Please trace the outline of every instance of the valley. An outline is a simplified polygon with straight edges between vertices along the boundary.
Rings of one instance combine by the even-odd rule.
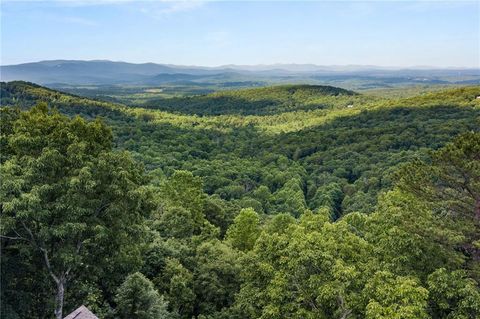
[[[285,318],[304,312],[317,318],[328,318],[342,309],[334,300],[346,297],[349,311],[368,317],[372,301],[365,303],[356,297],[380,292],[368,292],[369,287],[408,285],[406,294],[422,293],[423,289],[436,289],[436,280],[452,280],[452,285],[466,284],[469,288],[456,298],[480,298],[477,287],[471,286],[480,274],[473,255],[465,255],[457,247],[475,240],[478,230],[468,228],[469,213],[460,218],[437,218],[432,212],[438,209],[456,209],[456,197],[435,201],[439,206],[429,211],[427,197],[414,191],[414,182],[431,183],[422,179],[421,171],[432,169],[437,174],[444,163],[435,157],[453,147],[467,147],[458,163],[476,156],[480,121],[480,86],[396,90],[389,94],[361,92],[320,85],[286,85],[219,91],[201,95],[158,96],[163,90],[151,90],[153,96],[139,97],[136,91],[122,90],[122,98],[111,99],[103,95],[81,97],[84,87],[73,91],[74,95],[23,81],[1,82],[3,172],[8,181],[3,186],[5,208],[25,209],[15,203],[18,174],[15,170],[16,161],[39,161],[36,155],[18,155],[35,149],[35,143],[55,143],[42,150],[61,147],[55,140],[63,134],[48,123],[65,123],[63,130],[74,130],[86,119],[100,131],[79,135],[80,140],[89,137],[113,145],[112,156],[128,156],[142,167],[144,182],[136,182],[142,195],[142,230],[125,245],[136,252],[110,257],[122,263],[125,271],[107,262],[98,271],[113,266],[115,275],[105,273],[100,276],[78,275],[75,283],[99,288],[94,294],[98,301],[88,301],[89,307],[106,318],[115,317],[110,307],[120,301],[113,297],[124,272],[142,271],[137,279],[162,294],[164,318],[259,318],[276,307],[286,313]],[[47,295],[39,295],[27,283],[31,274],[47,276],[34,253],[27,257],[30,262],[19,266],[19,251],[23,246],[7,241],[3,249],[2,269],[8,277],[15,273],[16,281],[3,284],[7,304],[18,310],[14,292],[20,284],[25,286],[22,297],[27,303],[18,314],[25,318],[34,318],[42,305],[51,302]],[[283,298],[307,298],[317,267],[326,275],[317,285],[326,300],[280,302],[269,297],[279,289]],[[65,308],[73,309],[75,301],[93,297],[89,289],[68,291]],[[45,230],[63,226],[67,219],[49,216]],[[421,297],[422,302],[414,306],[420,317],[428,314],[423,302],[436,303],[436,299]],[[72,168],[63,173],[70,182],[83,178]],[[102,248],[94,245],[77,258],[87,258]],[[469,304],[453,311],[476,313],[475,305]],[[295,266],[278,262],[278,252],[291,259]],[[473,170],[466,173],[475,181],[479,172],[472,160]],[[420,223],[434,232],[427,236],[416,226]],[[100,278],[110,278],[109,286],[98,286]],[[50,178],[46,175],[40,180],[27,182],[41,185]],[[286,282],[276,282],[278,274],[290,279]],[[133,216],[133,208],[117,216]],[[250,303],[250,294],[255,294],[257,303]],[[442,318],[433,310],[427,310],[435,318]],[[427,165],[416,174],[416,165]],[[53,259],[61,251],[52,248]],[[396,258],[412,258],[407,264]],[[467,196],[459,207],[472,201]],[[127,165],[119,163],[112,173]],[[52,134],[47,140],[37,134]],[[297,267],[303,269],[299,278],[296,272]],[[50,174],[48,169],[35,174]],[[122,174],[138,172],[133,168]],[[374,278],[365,275],[376,271]],[[398,298],[394,289],[391,298]],[[77,236],[87,235],[81,230]],[[403,240],[402,246],[393,247]]]

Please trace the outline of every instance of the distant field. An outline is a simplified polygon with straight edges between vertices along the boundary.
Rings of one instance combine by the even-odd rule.
[[[239,82],[233,85],[227,83],[219,84],[193,84],[185,85],[175,84],[156,86],[104,85],[90,85],[76,86],[55,84],[48,86],[65,92],[89,98],[97,99],[110,102],[120,103],[132,106],[148,106],[151,104],[157,104],[163,99],[178,98],[192,96],[209,94],[214,92],[231,91],[242,89],[258,87],[264,87],[272,84],[268,82]],[[342,81],[338,83],[329,81],[307,81],[306,83],[314,85],[332,85],[349,90],[354,90],[361,93],[373,96],[399,98],[416,96],[425,93],[443,90],[453,88],[462,87],[462,84],[424,84],[412,83],[390,84],[382,82],[370,84],[370,81],[352,80],[347,81]]]

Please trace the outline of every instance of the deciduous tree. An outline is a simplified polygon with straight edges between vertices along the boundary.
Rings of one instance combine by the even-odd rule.
[[[142,167],[133,161],[128,154],[112,152],[112,135],[110,129],[100,120],[88,122],[78,117],[71,119],[61,115],[56,111],[49,111],[46,104],[39,104],[30,111],[22,113],[12,124],[13,130],[5,137],[11,154],[1,167],[2,184],[0,190],[2,205],[2,240],[19,240],[41,256],[46,269],[56,285],[56,297],[55,316],[59,319],[63,318],[63,307],[66,283],[88,265],[94,267],[102,264],[102,259],[121,250],[125,246],[134,242],[143,222],[143,217],[149,213],[148,192],[141,186],[146,182]]]

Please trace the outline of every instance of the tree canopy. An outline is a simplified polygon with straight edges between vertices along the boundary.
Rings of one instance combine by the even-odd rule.
[[[129,106],[70,95],[23,82],[2,83],[0,132],[1,214],[1,318],[59,318],[83,303],[101,318],[242,319],[256,318],[375,319],[475,319],[480,317],[480,205],[480,109],[480,87],[455,88],[406,98],[371,96],[328,87],[291,86],[223,92]]]

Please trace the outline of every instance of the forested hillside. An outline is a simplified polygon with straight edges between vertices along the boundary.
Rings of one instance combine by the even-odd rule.
[[[259,114],[264,115],[291,111],[310,110],[336,106],[344,107],[353,104],[353,101],[359,100],[350,98],[357,93],[343,89],[327,86],[303,85],[290,85],[288,86],[281,86],[233,91],[224,91],[202,96],[194,96],[187,98],[182,97],[156,100],[154,99],[145,101],[142,105],[148,108],[155,108],[166,111],[181,112],[189,114],[208,115],[235,114],[252,115]]]
[[[128,106],[66,94],[26,82],[1,83],[2,306],[1,318],[50,318],[85,304],[101,318],[365,318],[374,319],[480,318],[480,98],[480,86],[440,90],[406,98],[367,95],[328,86],[293,85],[220,92],[199,96],[143,100]]]

